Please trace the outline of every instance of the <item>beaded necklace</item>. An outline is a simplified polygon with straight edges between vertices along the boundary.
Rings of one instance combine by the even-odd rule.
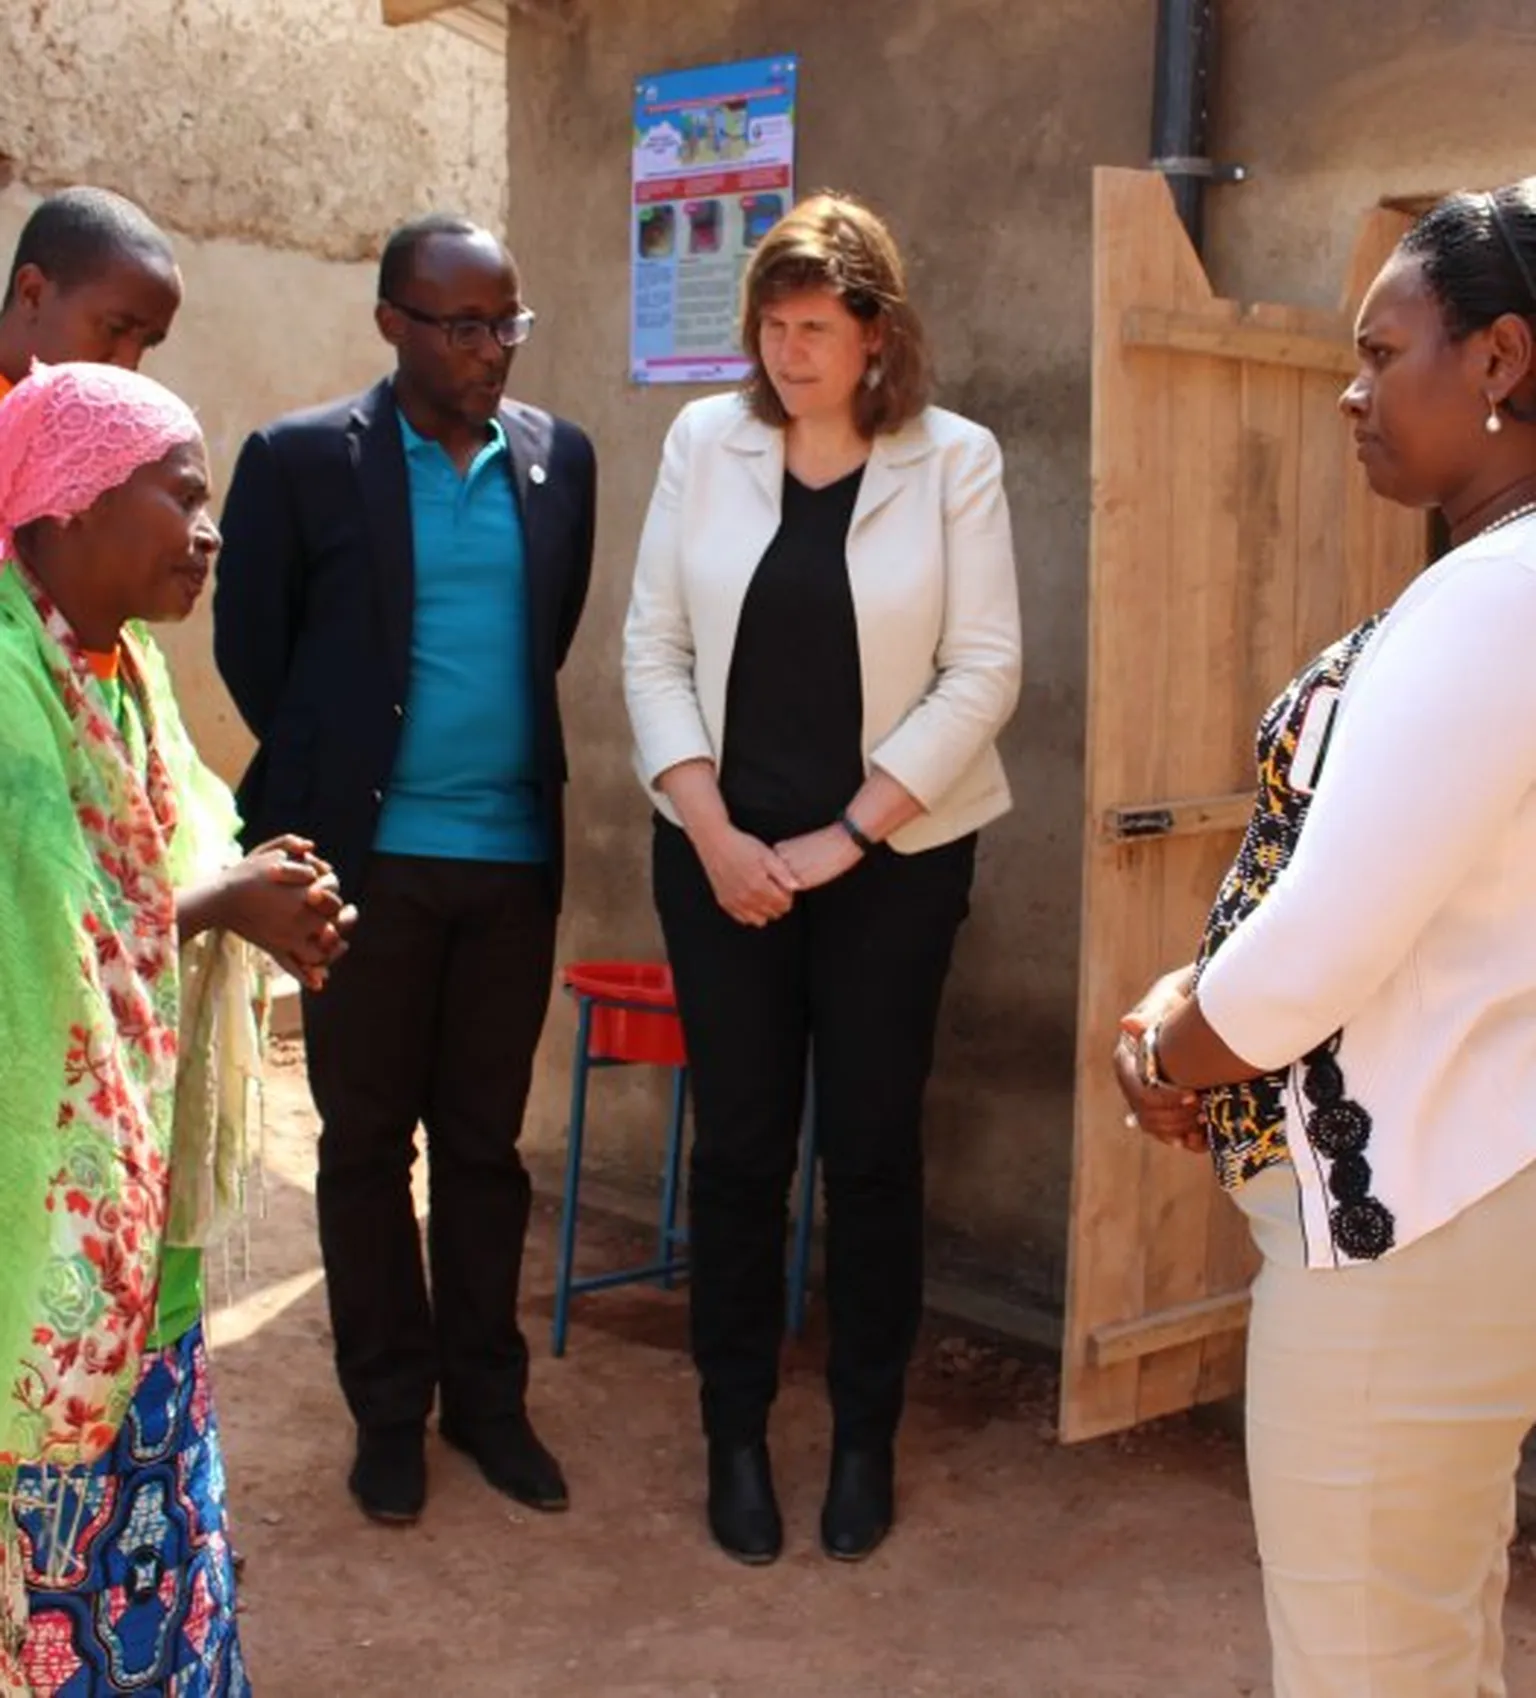
[[[1474,535],[1480,537],[1501,529],[1536,513],[1536,500],[1532,500],[1516,507],[1509,512],[1485,526]]]

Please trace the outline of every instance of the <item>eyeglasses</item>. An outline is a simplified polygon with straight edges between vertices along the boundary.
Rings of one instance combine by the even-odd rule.
[[[528,309],[494,320],[465,316],[441,316],[428,313],[398,301],[384,302],[412,320],[442,330],[451,347],[466,352],[477,350],[488,335],[503,349],[510,349],[528,342],[536,318],[535,313]]]

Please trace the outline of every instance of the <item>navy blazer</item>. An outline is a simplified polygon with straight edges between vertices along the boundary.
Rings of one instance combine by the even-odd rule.
[[[222,518],[224,539],[214,594],[215,656],[224,682],[260,746],[237,791],[248,847],[290,830],[314,840],[350,895],[357,893],[395,763],[409,683],[414,587],[413,533],[405,455],[391,383],[386,379],[361,396],[284,418],[248,437],[237,462]],[[538,775],[551,848],[552,895],[558,906],[563,886],[563,792],[567,769],[556,682],[585,603],[593,548],[596,474],[593,448],[581,429],[528,406],[507,402],[501,408],[524,535]]]

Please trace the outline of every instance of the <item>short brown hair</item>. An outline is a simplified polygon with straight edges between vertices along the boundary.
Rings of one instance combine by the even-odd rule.
[[[751,410],[762,421],[782,428],[789,419],[761,363],[760,345],[761,315],[770,304],[805,290],[830,289],[861,322],[880,322],[882,333],[878,381],[857,391],[854,419],[865,438],[896,431],[925,409],[929,384],[927,348],[922,326],[909,300],[902,257],[888,228],[874,212],[852,197],[822,191],[800,202],[765,235],[752,256],[742,285],[741,343],[753,366],[743,388]]]

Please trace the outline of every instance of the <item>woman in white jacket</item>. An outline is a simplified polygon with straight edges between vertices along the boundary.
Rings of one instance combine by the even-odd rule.
[[[1116,1065],[1136,1123],[1164,1141],[1211,1149],[1262,1250],[1249,1345],[1249,1463],[1279,1698],[1495,1698],[1504,1692],[1500,1627],[1519,1449],[1536,1404],[1536,181],[1450,198],[1420,221],[1373,284],[1356,324],[1361,371],[1341,399],[1372,487],[1393,501],[1441,511],[1454,547],[1399,598],[1303,670],[1261,724],[1259,801],[1242,850],[1218,897],[1196,965],[1164,979],[1128,1017]]]
[[[800,204],[758,245],[743,285],[743,342],[753,364],[744,392],[690,404],[671,428],[641,542],[625,636],[625,686],[641,777],[655,802],[654,884],[691,1060],[696,1128],[690,1187],[693,1345],[709,1449],[709,1524],[719,1545],[743,1562],[772,1562],[783,1542],[765,1440],[781,1341],[786,1210],[809,1050],[826,1200],[833,1460],[820,1531],[828,1555],[854,1561],[877,1547],[893,1519],[893,1446],[921,1304],[923,1219],[921,1109],[944,979],[972,880],[977,830],[1011,805],[995,741],[1018,696],[1020,636],[1015,571],[999,446],[982,427],[927,405],[923,339],[890,233],[858,202],[823,194]]]

